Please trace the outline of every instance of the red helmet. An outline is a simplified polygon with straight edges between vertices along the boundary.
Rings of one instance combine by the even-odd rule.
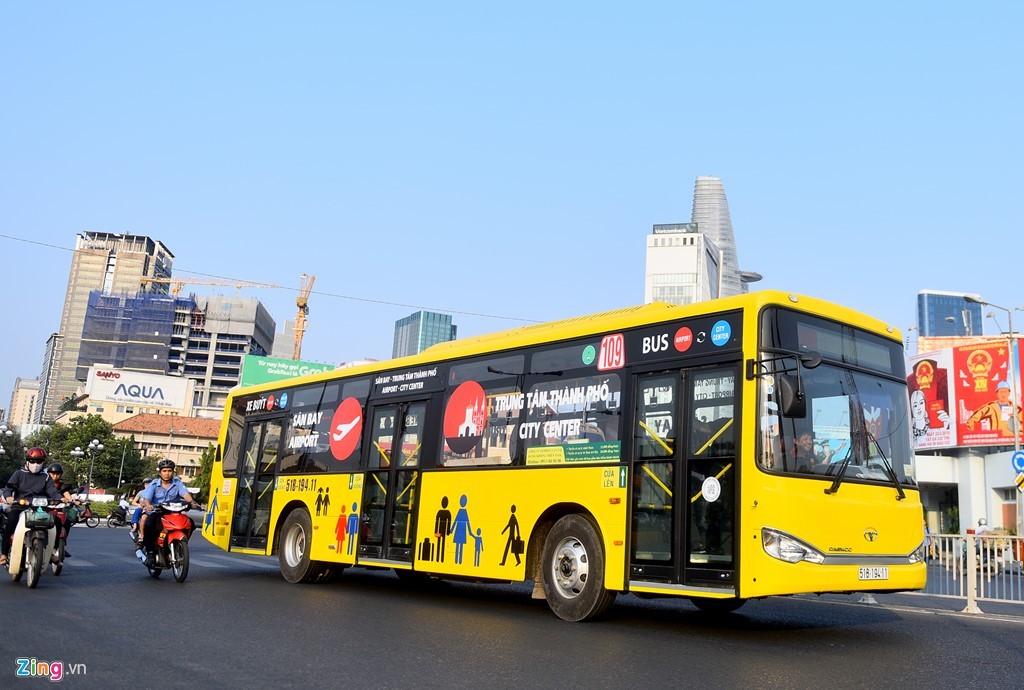
[[[38,473],[42,471],[46,464],[47,455],[45,450],[39,447],[32,447],[26,451],[26,469],[32,473]]]
[[[37,447],[32,447],[26,451],[26,462],[39,463],[45,463],[47,458],[47,453],[43,448]]]

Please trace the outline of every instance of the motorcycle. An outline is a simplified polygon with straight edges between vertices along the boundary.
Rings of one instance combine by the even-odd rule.
[[[27,573],[26,583],[29,588],[35,588],[42,572],[51,561],[56,547],[60,541],[53,512],[67,508],[63,501],[52,501],[44,496],[30,499],[20,499],[19,504],[32,506],[18,514],[18,524],[13,534],[8,569],[13,582],[18,582]],[[54,574],[60,573],[58,568]]]
[[[107,519],[107,526],[112,528],[131,525],[131,520],[135,507],[123,501],[118,506],[112,509]]]
[[[98,526],[100,521],[99,517],[92,512],[90,505],[91,505],[90,501],[81,501],[82,506],[79,510],[75,525],[84,521],[89,528],[94,528]]]
[[[69,514],[66,503],[62,503],[53,507],[52,513],[56,522],[55,527],[58,527],[56,539],[51,557],[49,561],[52,574],[56,577],[60,575],[66,555],[66,541],[71,524],[68,517]]]
[[[188,542],[195,528],[194,524],[186,513],[193,506],[183,502],[170,502],[157,505],[152,513],[148,516],[147,520],[161,519],[161,529],[157,539],[153,566],[146,566],[151,577],[158,578],[163,570],[170,569],[176,582],[183,583],[187,577],[189,569],[189,551]],[[147,555],[140,547],[136,552],[136,556],[145,564]]]

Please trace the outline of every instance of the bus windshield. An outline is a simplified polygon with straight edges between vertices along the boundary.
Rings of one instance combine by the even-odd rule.
[[[914,485],[913,453],[907,420],[909,419],[906,388],[901,383],[823,363],[819,368],[801,371],[806,403],[806,417],[790,419],[779,414],[778,391],[772,375],[766,375],[761,386],[759,443],[758,456],[764,469],[777,472],[832,478],[843,468],[845,480],[865,480],[891,483],[890,467],[901,484]]]
[[[788,474],[880,482],[914,485],[914,460],[910,428],[902,344],[846,323],[788,309],[770,308],[762,311],[760,344],[766,357],[760,364],[759,415],[757,458],[764,469]],[[798,418],[781,415],[782,404],[777,378],[783,372],[802,381],[806,413]],[[797,359],[810,354],[823,364],[806,366]]]

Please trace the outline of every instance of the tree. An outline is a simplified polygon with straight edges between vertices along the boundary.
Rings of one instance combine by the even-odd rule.
[[[216,447],[211,443],[204,451],[200,459],[200,466],[199,471],[192,483],[193,487],[199,489],[199,493],[207,500],[210,495],[210,483],[212,472],[212,467],[216,454]]]
[[[11,430],[15,432],[9,437],[6,436],[0,437],[0,444],[3,448],[4,452],[0,457],[0,487],[6,484],[9,477],[17,470],[23,467],[24,461],[25,446],[20,434],[17,430]]]
[[[125,444],[132,445],[130,440],[113,438],[113,426],[98,415],[84,415],[73,419],[66,425],[50,425],[31,434],[25,442],[30,446],[39,446],[45,449],[53,462],[61,463],[65,471],[63,481],[77,487],[87,483],[91,465],[93,486],[116,486]],[[104,445],[104,450],[94,454],[87,449],[94,438]],[[80,458],[71,454],[77,447],[83,454]]]

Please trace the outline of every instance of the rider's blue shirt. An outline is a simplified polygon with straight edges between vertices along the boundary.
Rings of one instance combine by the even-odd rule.
[[[164,488],[159,478],[153,480],[140,494],[140,499],[147,499],[152,505],[156,505],[181,499],[188,491],[184,484],[179,478],[175,477],[172,481],[170,488]]]

